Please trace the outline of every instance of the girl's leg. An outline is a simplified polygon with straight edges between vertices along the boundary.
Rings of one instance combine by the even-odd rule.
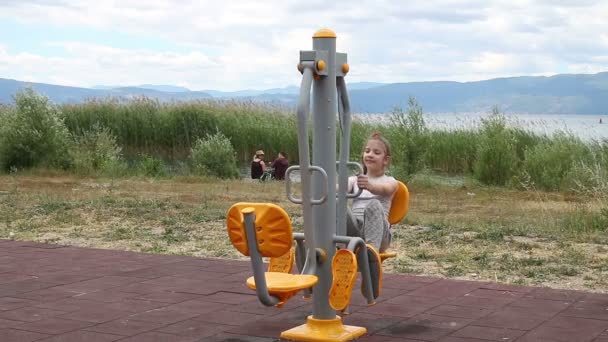
[[[378,200],[374,199],[365,207],[363,223],[361,230],[361,235],[367,243],[373,246],[378,252],[384,252],[389,246],[390,241],[389,224],[385,218],[383,208],[381,204]]]
[[[362,230],[363,217],[361,216],[354,215],[350,209],[349,207],[347,210],[346,222],[347,232],[347,236],[360,237],[364,239],[365,239],[364,235],[362,233],[361,228]]]

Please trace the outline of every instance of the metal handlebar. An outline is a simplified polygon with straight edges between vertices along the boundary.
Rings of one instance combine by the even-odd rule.
[[[320,199],[310,199],[310,205],[317,205],[321,204],[325,202],[327,198],[328,192],[327,180],[328,178],[327,174],[324,169],[316,166],[308,166],[309,171],[317,171],[321,173],[324,179],[324,192]],[[287,196],[290,201],[297,204],[302,204],[304,199],[294,197],[291,192],[291,180],[289,176],[293,171],[300,170],[300,166],[290,166],[286,171],[286,176],[285,176]]]

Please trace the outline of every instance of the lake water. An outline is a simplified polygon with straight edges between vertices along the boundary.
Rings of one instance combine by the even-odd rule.
[[[504,114],[509,125],[526,129],[535,133],[551,135],[557,132],[569,132],[585,140],[594,140],[608,139],[608,114],[604,115],[558,115],[536,114]],[[483,118],[487,118],[490,114],[464,113],[433,113],[424,115],[426,125],[431,129],[450,130],[462,128],[475,128],[479,126]],[[388,121],[391,114],[355,114],[355,118],[368,122]]]

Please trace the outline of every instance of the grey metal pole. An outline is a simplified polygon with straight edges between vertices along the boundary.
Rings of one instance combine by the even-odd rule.
[[[318,77],[314,80],[312,93],[313,103],[313,165],[318,166],[326,171],[327,179],[323,179],[317,172],[313,174],[312,182],[313,198],[321,198],[326,190],[334,193],[336,186],[336,129],[337,107],[336,76],[335,62],[336,48],[336,35],[331,31],[320,30],[313,37],[313,51],[327,51],[327,59],[324,66],[327,70],[327,75]],[[336,317],[335,311],[329,306],[329,293],[332,283],[331,261],[335,253],[335,246],[333,242],[336,222],[336,200],[334,195],[328,197],[324,204],[313,206],[313,219],[315,246],[326,252],[326,259],[319,263],[317,274],[319,281],[313,290],[313,317],[319,319],[332,319]],[[321,69],[318,64],[317,69]]]

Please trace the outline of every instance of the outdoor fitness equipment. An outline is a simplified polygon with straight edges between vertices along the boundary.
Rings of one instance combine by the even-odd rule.
[[[288,168],[286,172],[286,191],[289,200],[302,205],[304,233],[293,233],[290,218],[282,208],[272,203],[237,203],[230,208],[227,215],[227,229],[233,245],[243,254],[250,256],[254,275],[247,280],[246,285],[255,290],[263,305],[280,307],[300,290],[312,295],[313,312],[304,324],[282,332],[280,338],[302,341],[347,341],[364,335],[367,328],[344,325],[335,311],[344,311],[348,307],[358,270],[362,278],[361,290],[369,305],[373,305],[380,293],[382,278],[381,261],[396,254],[380,254],[358,237],[346,237],[346,220],[347,200],[360,194],[347,194],[348,165],[363,169],[359,163],[349,162],[351,116],[348,95],[344,79],[349,70],[346,53],[336,53],[336,34],[328,29],[322,29],[313,34],[313,51],[300,51],[299,70],[303,75],[297,109],[298,131],[299,165]],[[406,215],[409,193],[401,182],[393,200],[389,221],[393,224],[398,222]],[[301,198],[294,197],[291,190],[291,173],[300,170]],[[308,127],[311,89],[312,88],[313,138],[312,164],[310,158]],[[340,159],[336,163],[336,109],[338,113],[340,134]],[[270,257],[269,271],[265,273],[262,257]],[[290,274],[294,258],[300,274]],[[297,253],[292,248],[295,238]],[[336,183],[336,164],[339,168]]]

